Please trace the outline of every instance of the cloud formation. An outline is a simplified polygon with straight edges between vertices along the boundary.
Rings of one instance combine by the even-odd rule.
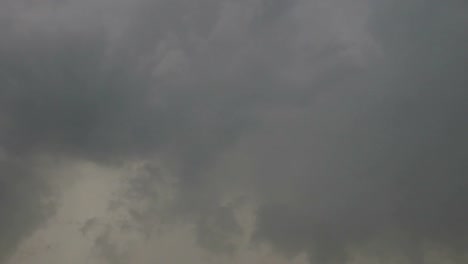
[[[235,254],[237,239],[244,233],[235,213],[243,202],[225,202],[240,194],[256,207],[256,226],[252,242],[266,242],[279,252],[288,256],[306,253],[312,263],[348,263],[356,250],[375,242],[382,250],[399,251],[412,264],[426,263],[428,242],[453,251],[462,261],[467,248],[468,215],[464,209],[468,203],[466,154],[468,149],[465,97],[468,80],[464,71],[468,57],[465,25],[468,21],[468,6],[462,1],[416,1],[384,0],[348,2],[340,0],[326,1],[200,0],[73,1],[32,3],[27,1],[5,1],[1,3],[0,48],[0,207],[3,212],[0,228],[0,258],[6,256],[51,213],[39,200],[47,196],[52,178],[42,174],[35,164],[45,156],[68,160],[85,160],[112,167],[137,161],[148,164],[143,173],[130,181],[131,190],[120,198],[148,203],[150,208],[159,202],[163,177],[157,168],[161,162],[175,182],[173,188],[174,201],[165,213],[177,220],[195,222],[198,245],[214,252]],[[110,235],[104,232],[95,242],[108,256],[109,263],[118,263]],[[157,222],[160,215],[149,210],[144,212],[132,211],[134,224]]]

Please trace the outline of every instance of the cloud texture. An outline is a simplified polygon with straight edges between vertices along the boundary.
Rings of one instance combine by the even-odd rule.
[[[61,162],[84,161],[112,167],[121,167],[133,162],[146,164],[138,175],[126,179],[130,189],[119,196],[115,203],[145,204],[145,210],[127,209],[131,218],[129,226],[149,232],[163,218],[194,223],[197,245],[217,254],[234,255],[244,231],[235,212],[246,203],[255,207],[255,228],[249,243],[268,243],[278,253],[293,257],[305,252],[311,263],[351,263],[356,252],[364,248],[392,255],[401,254],[412,264],[430,263],[430,248],[450,250],[454,263],[464,263],[468,243],[468,176],[467,76],[465,71],[468,60],[468,5],[463,1],[416,1],[382,0],[367,1],[317,0],[274,1],[256,0],[221,1],[209,0],[69,1],[3,1],[0,5],[0,140],[0,261],[7,260],[24,238],[32,234],[52,213],[54,183],[57,179],[43,172]],[[104,231],[94,243],[108,255],[106,263],[120,263],[110,235]],[[166,191],[173,198],[163,211],[154,211]],[[170,177],[170,191],[164,187]]]

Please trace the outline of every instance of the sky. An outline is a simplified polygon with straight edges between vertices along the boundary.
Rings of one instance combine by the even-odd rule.
[[[181,263],[272,264],[460,264],[468,262],[468,119],[468,76],[465,71],[468,64],[468,2],[461,0],[357,0],[353,2],[342,0],[1,0],[0,5],[0,263],[11,264],[126,264]]]

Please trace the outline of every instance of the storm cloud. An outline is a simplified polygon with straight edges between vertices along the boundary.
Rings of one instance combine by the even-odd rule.
[[[134,163],[145,164],[138,173],[123,180],[129,189],[114,200],[115,209],[129,203],[146,206],[127,209],[130,219],[127,227],[150,234],[156,222],[193,223],[196,245],[218,255],[226,254],[234,259],[239,242],[246,233],[236,214],[245,204],[254,207],[255,226],[249,241],[250,245],[269,244],[277,253],[290,257],[306,254],[310,263],[351,263],[357,251],[383,252],[380,261],[390,261],[389,255],[401,255],[411,264],[429,263],[431,250],[449,250],[455,264],[466,262],[468,239],[468,167],[467,76],[465,71],[468,60],[468,5],[463,1],[421,1],[375,0],[353,2],[309,0],[283,1],[244,0],[234,1],[194,0],[72,1],[5,1],[0,4],[0,261],[6,261],[22,242],[54,214],[54,183],[57,179],[43,172],[62,162],[84,161],[115,168]],[[106,229],[93,241],[107,263],[119,263],[130,257],[118,252],[118,240]],[[161,210],[155,209],[168,191],[173,199]]]

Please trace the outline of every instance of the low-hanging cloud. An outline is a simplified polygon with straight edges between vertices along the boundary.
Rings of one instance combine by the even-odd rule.
[[[462,1],[405,1],[393,0],[357,1],[355,5],[340,1],[273,1],[253,0],[231,1],[198,0],[120,1],[67,1],[36,3],[6,1],[0,5],[1,24],[0,61],[0,207],[2,211],[0,247],[0,258],[6,256],[52,212],[49,205],[39,201],[50,193],[47,186],[49,179],[34,166],[37,159],[44,156],[86,160],[103,164],[120,164],[141,159],[151,164],[155,157],[164,162],[177,180],[175,201],[170,215],[195,222],[198,245],[218,253],[235,254],[235,240],[243,233],[235,215],[236,205],[224,203],[226,193],[243,193],[258,207],[253,242],[264,241],[289,257],[306,252],[311,263],[346,263],[355,248],[378,239],[384,249],[398,249],[414,264],[424,263],[424,243],[434,243],[451,250],[462,259],[467,247],[468,215],[463,208],[468,204],[467,185],[467,131],[465,98],[468,81],[464,70],[468,57],[465,25],[468,21],[467,5]],[[132,182],[132,197],[157,202],[159,196],[150,186],[158,183],[160,177],[152,165],[145,174]],[[109,235],[103,234],[95,243],[107,252],[109,263],[118,263]],[[137,216],[146,222],[156,221],[153,212]]]

